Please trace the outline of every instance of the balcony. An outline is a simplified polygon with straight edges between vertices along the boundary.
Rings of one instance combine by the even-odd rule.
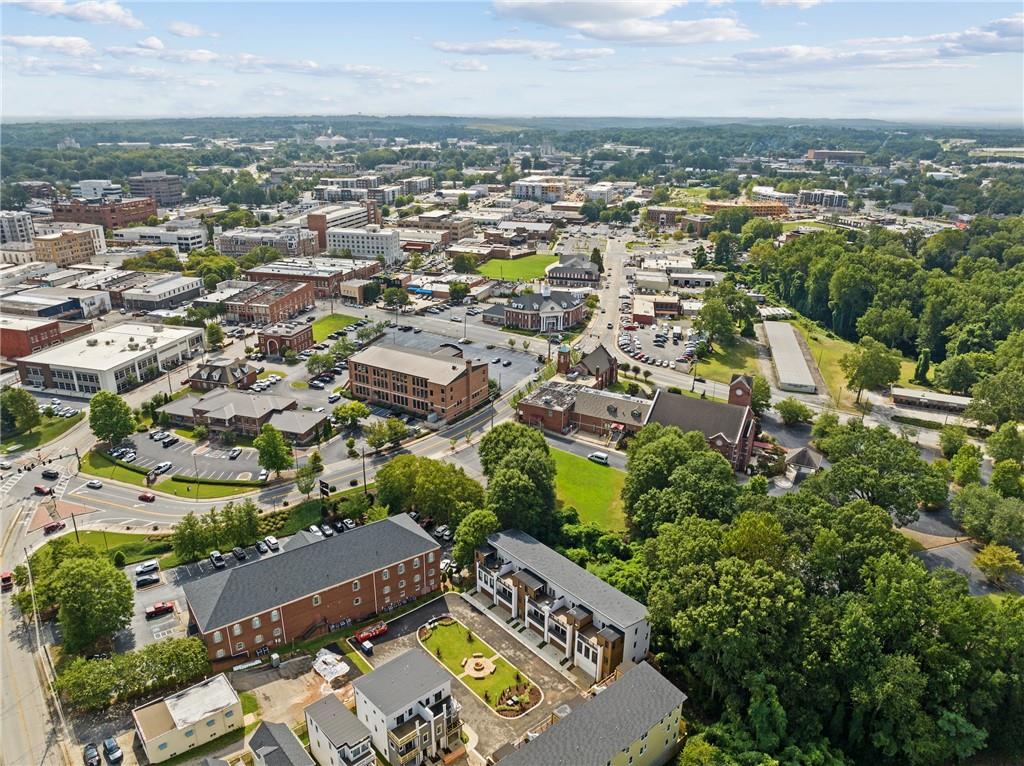
[[[413,747],[409,749],[406,753],[399,755],[399,763],[404,764],[408,763],[412,761],[418,756],[419,752],[418,748]]]
[[[404,722],[388,732],[388,735],[395,748],[400,750],[405,745],[414,741],[418,734],[420,724],[424,723],[419,716],[416,716]]]

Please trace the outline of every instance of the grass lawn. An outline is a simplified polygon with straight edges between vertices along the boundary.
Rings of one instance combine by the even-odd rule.
[[[290,383],[290,387],[294,389],[308,389],[309,387],[306,381],[297,380]]]
[[[514,280],[530,280],[543,277],[547,266],[556,261],[558,257],[537,254],[512,260],[506,259],[491,259],[477,268],[478,272],[492,278]]]
[[[80,412],[76,415],[69,418],[41,416],[40,424],[29,431],[24,433],[7,436],[0,442],[0,451],[6,452],[12,445],[21,445],[18,451],[34,449],[53,440],[65,432],[84,418],[84,413]]]
[[[576,507],[582,522],[592,522],[609,531],[625,529],[625,523],[620,496],[626,474],[611,467],[600,465],[577,455],[554,448],[551,453],[556,465],[556,492],[558,500],[566,506]]]
[[[258,714],[260,709],[258,701],[254,693],[247,691],[239,692],[239,696],[243,711],[243,715],[250,714]]]
[[[316,320],[313,324],[313,334],[315,342],[320,342],[327,338],[327,336],[357,321],[357,317],[341,314],[332,314]]]
[[[458,676],[463,673],[462,659],[471,657],[476,651],[489,659],[498,653],[491,647],[482,641],[460,623],[455,622],[449,625],[436,625],[423,643],[427,650],[447,668],[453,675]],[[521,674],[521,681],[517,682],[516,674],[520,671],[499,655],[495,660],[495,672],[482,680],[464,676],[459,679],[492,707],[496,707],[502,691],[508,687],[527,679]]]
[[[264,372],[258,374],[257,379],[264,379],[276,374],[282,378],[286,376],[286,372],[278,370],[265,369]]]
[[[200,482],[198,485],[192,482],[180,482],[167,478],[155,484],[154,489],[168,494],[187,499],[196,497],[197,490],[193,488],[198,486],[198,499],[215,499],[227,497],[253,491],[259,487],[249,485],[209,484]]]
[[[145,487],[145,480],[146,474],[145,469],[131,470],[114,462],[99,452],[92,450],[82,458],[80,472],[97,476],[97,477],[117,480],[140,487]]]
[[[840,366],[840,359],[854,348],[856,344],[836,336],[830,337],[825,330],[814,325],[805,319],[791,320],[805,338],[832,397],[834,401],[841,394],[840,408],[853,408],[856,397],[856,391],[851,391],[847,384],[847,379]],[[909,383],[916,365],[914,361],[904,358],[901,362],[901,374],[899,384],[919,388],[920,386]]]
[[[754,374],[759,373],[756,357],[756,350],[753,344],[741,338],[737,338],[731,346],[716,346],[714,353],[700,360],[696,366],[696,374],[704,378],[728,384],[731,380],[733,374],[739,373]]]
[[[178,435],[191,440],[195,440],[194,432],[190,429],[184,428],[174,428],[173,432]]]
[[[131,564],[154,558],[158,558],[169,551],[172,546],[168,535],[156,535],[98,531],[94,530],[80,531],[78,537],[80,543],[100,552],[108,552],[111,557],[119,550],[125,554],[125,564]]]
[[[786,232],[801,228],[805,228],[809,227],[814,228],[827,229],[834,228],[826,224],[819,221],[809,220],[804,221],[788,221],[782,223],[782,231]]]

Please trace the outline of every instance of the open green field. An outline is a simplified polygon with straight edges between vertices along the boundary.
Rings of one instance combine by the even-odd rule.
[[[80,411],[77,415],[69,418],[41,416],[41,421],[39,425],[29,431],[24,433],[7,436],[0,441],[0,452],[6,452],[11,446],[21,445],[17,452],[34,449],[48,443],[64,433],[73,426],[79,422],[86,416]]]
[[[726,383],[730,382],[733,374],[741,373],[746,374],[758,374],[758,367],[756,359],[756,347],[749,341],[737,337],[731,346],[716,346],[714,352],[698,362],[695,369],[696,374],[710,380]]]
[[[582,522],[592,522],[604,529],[612,531],[625,529],[625,520],[622,508],[621,493],[626,474],[608,466],[603,466],[569,452],[553,449],[551,454],[556,466],[556,497],[563,505],[576,507]]]
[[[358,321],[357,317],[341,314],[332,314],[316,320],[313,324],[313,334],[315,342],[320,342],[327,338],[327,336]]]
[[[807,227],[826,229],[833,228],[826,224],[818,221],[788,221],[782,223],[782,229],[784,232]]]
[[[829,337],[826,331],[803,318],[791,321],[805,338],[817,365],[834,400],[841,394],[840,408],[852,408],[856,398],[856,391],[850,391],[847,384],[847,379],[840,366],[840,359],[854,348],[856,344],[836,336]],[[915,362],[904,358],[901,362],[901,375],[897,385],[915,388],[922,388],[910,381],[915,369]]]
[[[449,625],[437,625],[430,629],[430,634],[423,642],[426,649],[454,675],[481,698],[485,700],[492,708],[496,707],[502,691],[508,687],[527,680],[518,670],[500,655],[496,657],[496,651],[477,637],[461,623],[455,622]],[[462,659],[471,657],[478,652],[486,658],[494,658],[495,672],[482,680],[463,675]],[[518,673],[521,680],[515,679]]]
[[[153,558],[157,558],[171,550],[171,544],[169,535],[157,535],[111,532],[90,530],[84,531],[79,530],[78,535],[79,543],[101,552],[108,552],[111,557],[119,550],[125,554],[125,564],[131,564]],[[70,532],[72,538],[75,532]]]
[[[546,267],[558,259],[554,256],[536,254],[512,260],[504,259],[491,259],[477,268],[478,272],[493,279],[520,280],[533,280],[544,276]]]

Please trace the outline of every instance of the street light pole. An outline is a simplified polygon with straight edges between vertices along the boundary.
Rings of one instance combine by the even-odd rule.
[[[361,447],[362,453],[362,465],[363,483],[364,497],[367,493],[366,465],[365,462],[365,446]]]

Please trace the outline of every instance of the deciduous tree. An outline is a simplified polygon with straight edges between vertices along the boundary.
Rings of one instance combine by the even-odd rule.
[[[135,431],[135,421],[132,414],[132,410],[123,398],[114,393],[101,390],[94,395],[90,401],[89,408],[89,416],[90,428],[96,438],[110,445],[114,445],[122,441]]]
[[[106,559],[96,558],[91,559],[73,558],[61,564],[54,575],[54,585],[60,606],[58,613],[65,649],[77,653],[93,645],[99,638],[111,635],[129,624],[134,610],[134,599],[132,587],[125,575]]]
[[[254,439],[253,444],[258,453],[258,462],[260,466],[279,475],[282,471],[291,467],[293,463],[293,457],[291,449],[279,431],[267,422],[262,427],[260,434]]]

